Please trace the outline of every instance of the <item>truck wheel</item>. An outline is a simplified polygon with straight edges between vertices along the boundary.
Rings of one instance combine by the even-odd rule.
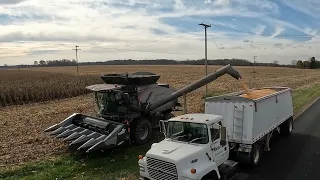
[[[282,136],[286,136],[290,135],[293,129],[293,119],[292,117],[290,118],[284,122],[280,125],[280,135]]]
[[[135,120],[134,120],[132,124],[131,132],[132,140],[137,144],[141,145],[146,143],[150,138],[152,134],[152,127],[150,121],[144,118],[140,118]]]
[[[262,153],[260,144],[256,143],[252,145],[252,147],[250,155],[250,161],[249,161],[251,166],[254,167],[255,167],[259,164],[261,157]]]

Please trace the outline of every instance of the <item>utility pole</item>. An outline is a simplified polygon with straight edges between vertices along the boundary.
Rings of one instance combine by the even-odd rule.
[[[254,56],[253,69],[253,73],[255,73],[254,64],[255,66],[255,60],[257,56]]]
[[[78,49],[79,46],[78,45],[75,46],[76,48],[72,50],[75,50],[76,54],[77,68],[77,75],[79,75],[78,70],[78,51],[82,49]]]
[[[207,25],[207,24],[202,23],[198,25],[204,26],[205,32],[205,69],[206,77],[208,73],[207,62],[207,28],[210,27],[211,27],[211,25]],[[205,93],[206,97],[208,94],[208,90],[207,85],[206,83],[205,89]]]

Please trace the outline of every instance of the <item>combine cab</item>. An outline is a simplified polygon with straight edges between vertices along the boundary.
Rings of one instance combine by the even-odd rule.
[[[138,72],[131,74],[109,74],[101,76],[105,83],[88,86],[86,88],[94,92],[96,102],[98,109],[98,117],[92,117],[75,113],[60,123],[54,125],[46,129],[45,132],[52,132],[49,134],[57,137],[55,138],[62,138],[70,143],[70,145],[76,145],[79,149],[84,149],[88,152],[107,147],[113,145],[117,146],[126,142],[140,144],[145,144],[150,138],[153,128],[159,127],[159,121],[169,119],[173,116],[172,111],[179,110],[181,106],[178,102],[178,98],[183,95],[195,90],[213,81],[219,77],[227,73],[237,79],[240,77],[239,73],[233,69],[230,65],[224,67],[193,83],[188,85],[177,91],[166,84],[162,84],[156,83],[161,76],[148,72]]]

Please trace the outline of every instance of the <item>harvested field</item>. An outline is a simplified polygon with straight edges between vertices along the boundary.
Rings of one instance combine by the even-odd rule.
[[[4,107],[0,109],[0,142],[0,166],[8,166],[49,157],[67,150],[67,146],[59,140],[53,139],[42,132],[45,128],[61,121],[73,113],[78,112],[94,114],[94,103],[91,95],[84,95],[73,98],[28,105]],[[320,71],[316,70],[307,70],[283,68],[272,68],[260,67],[256,68],[257,73],[251,73],[252,68],[248,67],[235,67],[240,73],[250,88],[255,88],[267,86],[288,86],[294,90],[299,90],[312,85],[320,83]],[[112,73],[142,71],[150,71],[161,75],[159,82],[167,83],[176,88],[180,88],[202,77],[205,71],[203,66],[87,66],[85,67],[79,67],[81,74],[91,74],[98,78],[101,73]],[[240,82],[227,75],[213,82],[208,85],[209,94],[219,94],[227,92],[243,90],[243,88]],[[188,112],[201,112],[202,103],[202,99],[204,92],[204,87],[187,95]],[[42,71],[49,72],[56,72],[58,68],[35,68],[30,70],[30,73],[38,73]],[[59,68],[59,72],[71,74],[72,67]],[[219,68],[215,66],[209,66],[209,73]],[[50,88],[50,83],[45,87]],[[28,83],[33,84],[32,79]]]

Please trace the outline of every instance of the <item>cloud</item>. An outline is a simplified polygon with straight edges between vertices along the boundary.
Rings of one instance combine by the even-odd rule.
[[[184,10],[185,8],[185,6],[182,0],[175,0],[175,3],[174,8],[177,10]]]
[[[0,0],[0,4],[5,5],[12,4],[16,4],[20,3],[24,1],[27,1],[25,0]]]
[[[239,46],[235,46],[233,47],[228,48],[231,49],[235,49],[233,50],[239,49],[243,49],[243,47]]]
[[[77,42],[98,41],[102,41],[100,42],[107,41],[118,41],[121,39],[114,37],[109,37],[109,38],[102,35],[93,35],[95,34],[89,35],[84,35],[76,34],[73,32],[63,32],[61,31],[57,33],[25,33],[21,31],[16,31],[18,32],[14,32],[6,34],[0,35],[0,42],[6,42],[27,41],[54,41],[73,42]]]
[[[242,41],[245,43],[253,43],[253,41],[247,39]]]
[[[265,25],[258,25],[257,27],[252,30],[252,32],[259,35],[263,34],[264,31],[266,27]]]
[[[264,1],[263,4],[250,0],[234,0],[230,1],[212,0],[199,1],[185,0],[156,0],[152,1],[146,0],[110,0],[106,1],[98,0],[28,0],[23,2],[5,5],[0,7],[0,18],[5,24],[0,24],[0,63],[31,63],[35,60],[44,59],[53,59],[74,58],[74,51],[70,50],[77,44],[81,46],[80,61],[93,61],[130,58],[135,59],[158,58],[181,59],[198,59],[203,57],[203,28],[198,26],[198,23],[203,22],[259,34],[260,36],[216,28],[209,28],[208,33],[208,59],[221,58],[221,54],[212,40],[212,36],[223,51],[225,58],[252,58],[252,54],[259,54],[259,60],[267,62],[281,54],[283,62],[288,61],[294,57],[320,54],[313,51],[320,48],[320,38],[313,38],[309,41],[304,42],[284,37],[280,38],[284,30],[289,33],[293,30],[308,34],[317,34],[319,27],[307,23],[302,25],[292,22],[284,21],[278,11],[280,6],[270,1]],[[273,45],[280,43],[287,48],[283,50]],[[262,36],[265,34],[272,34],[273,38]],[[291,47],[286,47],[288,43]]]
[[[284,28],[280,26],[276,26],[274,33],[269,37],[272,38],[273,38],[281,34],[285,29]]]
[[[224,6],[229,4],[231,2],[228,0],[215,0],[214,3],[215,5]]]
[[[320,8],[320,1],[318,0],[309,0],[306,2],[307,1],[295,0],[280,0],[279,2],[283,3],[284,5],[288,6],[288,7],[303,13],[311,16],[315,18],[320,19],[320,14],[319,16]]]
[[[281,43],[277,43],[273,45],[276,47],[283,46],[283,44]]]

